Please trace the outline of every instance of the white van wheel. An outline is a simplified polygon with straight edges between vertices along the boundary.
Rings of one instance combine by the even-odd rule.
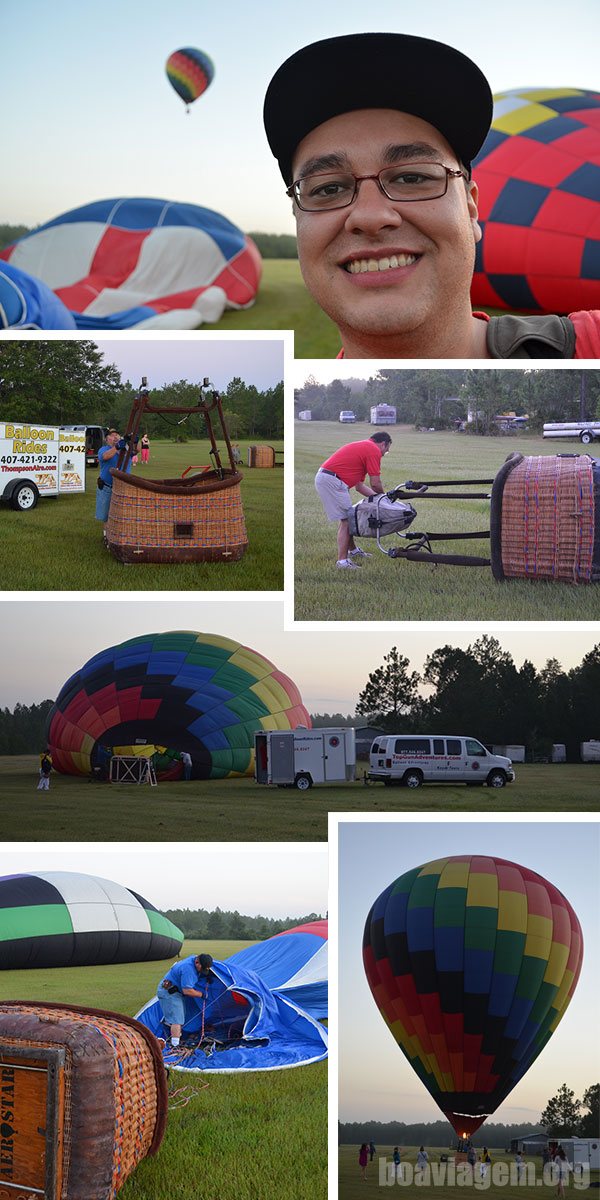
[[[22,484],[13,491],[11,498],[11,505],[14,510],[21,511],[28,511],[34,508],[38,501],[39,493],[34,484]]]
[[[295,780],[295,787],[299,790],[309,790],[312,786],[312,781],[311,777],[307,774],[299,774]]]
[[[404,785],[409,788],[414,789],[421,787],[423,782],[423,777],[420,771],[416,770],[410,770],[404,773],[403,781]]]
[[[487,781],[487,786],[494,788],[503,788],[506,783],[506,777],[503,771],[499,770],[492,770],[488,776]]]

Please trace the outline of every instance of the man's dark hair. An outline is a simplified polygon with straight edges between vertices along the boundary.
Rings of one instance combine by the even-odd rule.
[[[201,967],[207,969],[211,968],[213,963],[213,958],[210,954],[206,953],[202,953],[197,956],[197,959]]]
[[[392,443],[392,438],[387,432],[383,431],[379,431],[371,436],[369,440],[373,440],[374,442],[379,443],[386,442],[390,444]]]

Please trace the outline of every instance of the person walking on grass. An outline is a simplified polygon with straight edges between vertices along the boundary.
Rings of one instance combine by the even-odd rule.
[[[149,453],[150,447],[149,438],[147,432],[144,432],[140,442],[141,452],[141,460],[143,466],[149,462]]]
[[[315,478],[315,488],[321,500],[326,516],[330,522],[338,521],[336,567],[343,569],[357,569],[358,561],[372,556],[356,546],[349,529],[348,512],[352,505],[349,488],[353,487],[363,496],[368,497],[385,492],[381,479],[381,460],[391,447],[392,440],[388,432],[378,431],[368,439],[348,444],[335,451],[320,467]],[[364,482],[368,474],[370,486]]]
[[[40,756],[39,781],[36,790],[40,790],[49,791],[50,783],[50,775],[53,768],[52,758],[50,752],[47,748]]]
[[[395,1169],[395,1179],[398,1180],[398,1178],[403,1179],[403,1168],[402,1168],[400,1151],[398,1146],[395,1146],[393,1152],[393,1161]]]
[[[363,1180],[366,1180],[366,1175],[368,1160],[368,1147],[366,1143],[362,1143],[360,1148],[359,1155],[359,1164],[362,1174]]]

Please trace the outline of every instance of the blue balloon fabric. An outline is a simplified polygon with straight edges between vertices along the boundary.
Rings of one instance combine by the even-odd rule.
[[[257,942],[229,957],[227,961],[230,966],[253,970],[269,988],[277,990],[317,1019],[328,1017],[328,921],[321,920],[295,927],[262,942]]]
[[[75,320],[67,308],[51,289],[38,279],[8,262],[0,262],[0,329],[29,329],[64,330],[76,328]]]

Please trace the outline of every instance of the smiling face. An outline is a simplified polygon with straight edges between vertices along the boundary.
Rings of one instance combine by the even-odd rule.
[[[314,213],[295,208],[300,266],[306,285],[314,298],[340,329],[347,355],[383,352],[396,356],[437,357],[451,352],[446,347],[463,341],[472,323],[469,293],[474,263],[475,245],[481,235],[477,221],[476,186],[451,177],[444,197],[412,203],[388,200],[375,179],[361,181],[356,199],[349,207]],[[370,109],[342,114],[317,127],[306,136],[296,150],[292,167],[295,180],[309,173],[341,169],[358,176],[371,175],[395,163],[438,162],[455,169],[460,165],[443,136],[424,120],[392,110]]]

